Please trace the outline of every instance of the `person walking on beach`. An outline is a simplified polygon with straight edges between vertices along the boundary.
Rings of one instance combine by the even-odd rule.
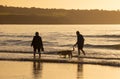
[[[34,37],[33,38],[31,45],[32,46],[33,46],[34,53],[34,57],[35,59],[36,51],[37,49],[39,54],[39,59],[41,56],[41,51],[44,51],[43,45],[42,38],[40,37],[38,32],[36,32]]]
[[[78,50],[78,54],[80,57],[80,49],[85,56],[85,53],[83,49],[84,43],[84,38],[80,33],[79,31],[76,31],[77,38],[77,42],[73,45],[76,46],[77,44]]]

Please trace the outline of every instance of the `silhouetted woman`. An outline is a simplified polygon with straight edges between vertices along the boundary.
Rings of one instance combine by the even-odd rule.
[[[78,55],[80,55],[80,49],[85,56],[85,53],[83,49],[84,43],[84,38],[80,33],[79,31],[76,31],[77,39],[77,41],[75,45],[73,46],[76,46],[77,44],[78,50]]]
[[[33,38],[31,45],[32,47],[33,45],[34,53],[34,59],[35,57],[36,52],[38,49],[39,57],[40,59],[41,55],[41,51],[44,51],[42,40],[42,38],[40,37],[38,32],[36,32],[34,37]]]

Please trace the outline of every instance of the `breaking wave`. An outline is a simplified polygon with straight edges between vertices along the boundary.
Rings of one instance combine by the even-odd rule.
[[[85,56],[80,56],[80,57],[79,59],[75,59],[77,58],[77,55],[73,55],[73,58],[72,59],[66,58],[62,58],[58,55],[55,53],[58,51],[53,51],[55,52],[47,52],[42,55],[43,59],[42,57],[41,60],[39,61],[45,62],[62,63],[73,63],[88,64],[95,64],[100,65],[115,66],[119,66],[120,68],[120,58],[118,57],[108,57],[102,56],[102,57],[94,55],[92,53]],[[40,60],[36,59],[38,60],[35,60],[31,57],[33,56],[32,53],[33,52],[23,51],[7,51],[3,53],[0,53],[1,56],[2,54],[2,58],[0,55],[0,60],[17,61],[38,61]],[[0,51],[0,52],[4,52],[2,51]],[[46,57],[48,58],[45,58]],[[56,58],[53,58],[54,57]]]
[[[108,45],[97,45],[87,44],[84,46],[92,48],[101,48],[110,49],[114,49],[119,50],[120,48],[120,44]]]
[[[26,35],[24,34],[22,35],[23,34],[18,35],[14,34],[6,34],[0,33],[0,37],[26,37],[30,38],[34,36],[30,35]],[[83,35],[86,37],[99,37],[108,38],[106,37],[115,38],[120,38],[120,35]],[[56,35],[60,37],[76,37],[76,35],[69,35],[61,33],[54,32],[56,33],[52,32],[47,35],[49,36],[56,36]]]
[[[98,37],[109,38],[107,37],[114,38],[120,38],[120,35],[84,35],[87,37]]]

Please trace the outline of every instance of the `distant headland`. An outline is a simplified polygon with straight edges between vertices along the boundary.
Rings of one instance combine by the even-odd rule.
[[[0,24],[120,24],[120,13],[119,9],[118,11],[99,10],[98,9],[90,10],[80,10],[78,9],[79,10],[70,9],[72,10],[60,9],[47,9],[31,7],[31,8],[12,7],[9,7],[0,5]]]

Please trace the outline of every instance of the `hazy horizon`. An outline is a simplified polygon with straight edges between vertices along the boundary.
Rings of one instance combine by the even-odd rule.
[[[13,1],[9,0],[1,0],[0,3],[0,5],[6,6],[21,7],[26,7],[31,8],[29,7],[44,8],[49,8],[64,9],[96,9],[111,10],[119,10],[119,3],[120,1],[116,0],[91,0],[93,1],[87,0],[59,0],[61,1],[57,0],[43,0],[45,1],[41,0],[34,0],[36,1],[30,0],[11,0]]]

